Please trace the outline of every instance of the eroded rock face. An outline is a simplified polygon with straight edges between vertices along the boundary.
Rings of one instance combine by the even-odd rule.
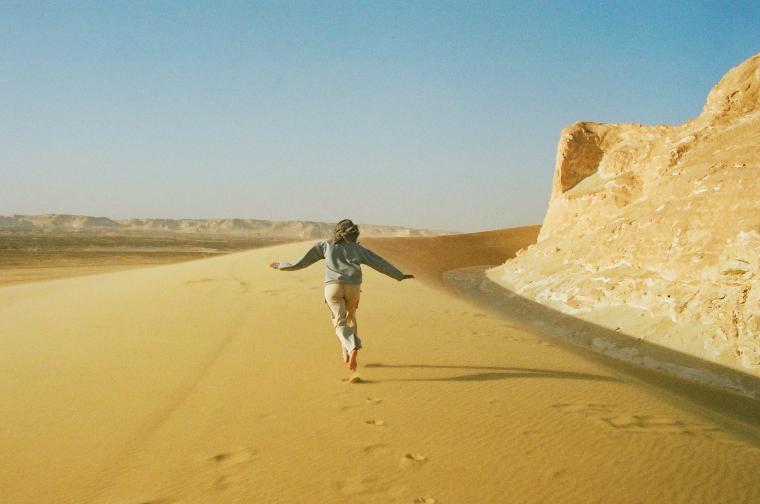
[[[728,72],[710,93],[700,116],[677,126],[577,123],[561,131],[551,198],[538,243],[490,274],[493,278],[521,294],[565,312],[648,341],[760,374],[760,53]]]

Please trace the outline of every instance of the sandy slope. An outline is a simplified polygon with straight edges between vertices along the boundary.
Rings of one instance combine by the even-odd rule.
[[[88,503],[253,502],[350,503],[677,502],[757,502],[760,498],[760,449],[754,403],[728,401],[721,412],[708,411],[688,397],[703,391],[670,387],[668,380],[643,379],[603,361],[589,359],[524,329],[519,322],[493,314],[450,294],[434,281],[397,282],[367,270],[359,317],[365,347],[360,360],[363,384],[348,385],[321,291],[322,267],[287,274],[265,268],[268,261],[297,257],[309,244],[291,244],[188,263],[0,288],[0,501],[4,503]],[[494,236],[478,234],[434,243],[451,251],[465,248],[470,259],[450,264],[431,252],[430,242],[404,239],[367,242],[421,277],[431,279],[449,267],[483,263],[478,246]]]

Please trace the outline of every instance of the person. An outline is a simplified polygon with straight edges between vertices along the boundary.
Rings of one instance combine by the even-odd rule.
[[[382,273],[398,281],[413,279],[413,275],[405,274],[383,258],[358,243],[359,227],[349,219],[344,219],[337,223],[331,240],[320,240],[301,258],[291,262],[272,262],[269,267],[283,271],[291,271],[303,269],[320,260],[325,259],[325,302],[329,308],[336,335],[341,344],[342,358],[352,372],[357,370],[357,354],[362,345],[358,332],[356,317],[360,296],[362,279],[361,265],[365,264]]]

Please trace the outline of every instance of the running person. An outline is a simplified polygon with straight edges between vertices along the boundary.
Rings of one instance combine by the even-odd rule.
[[[305,268],[321,259],[325,259],[325,302],[330,309],[333,324],[341,346],[343,359],[354,372],[357,367],[357,354],[362,345],[357,333],[356,311],[358,308],[362,278],[361,264],[365,264],[382,273],[399,281],[414,278],[414,275],[405,274],[384,259],[357,242],[359,235],[359,228],[350,219],[344,219],[337,224],[332,239],[319,241],[299,260],[291,262],[272,262],[269,267],[285,271],[292,271]]]

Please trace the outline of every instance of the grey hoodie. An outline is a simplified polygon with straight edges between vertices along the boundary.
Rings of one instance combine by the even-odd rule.
[[[325,259],[325,283],[339,283],[358,284],[362,282],[362,273],[360,265],[365,264],[382,273],[399,281],[403,280],[404,274],[386,260],[358,243],[344,240],[334,243],[328,240],[323,240],[317,242],[301,259],[291,262],[277,262],[277,269],[291,271],[305,268],[321,259]]]

